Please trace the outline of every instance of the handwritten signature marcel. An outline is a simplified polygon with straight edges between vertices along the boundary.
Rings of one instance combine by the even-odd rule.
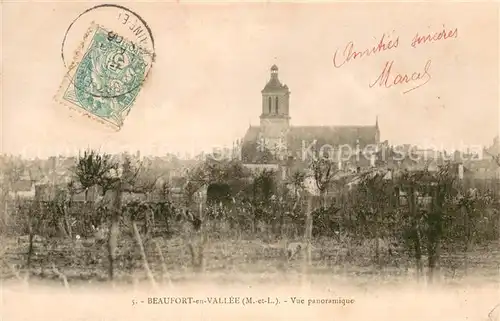
[[[406,94],[428,83],[431,79],[430,69],[432,60],[428,59],[425,63],[422,70],[409,73],[393,73],[394,60],[390,60],[386,62],[381,72],[375,80],[369,84],[370,89],[376,86],[386,88],[390,88],[397,85],[411,84],[413,86],[402,92]],[[383,33],[379,41],[375,46],[360,51],[355,49],[353,41],[348,42],[345,47],[343,52],[339,54],[339,49],[336,50],[333,56],[333,63],[335,68],[340,68],[349,63],[355,60],[360,60],[366,57],[372,56],[384,51],[388,51],[397,49],[399,45],[399,36],[394,39],[390,39],[390,35]],[[416,48],[420,45],[441,41],[458,37],[458,28],[447,30],[444,25],[442,30],[438,32],[422,35],[416,34],[411,43],[411,47]]]

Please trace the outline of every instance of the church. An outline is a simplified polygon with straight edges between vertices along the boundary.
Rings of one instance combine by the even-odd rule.
[[[351,150],[362,149],[368,145],[380,144],[380,133],[377,119],[374,125],[364,126],[290,126],[290,90],[286,84],[282,84],[278,76],[278,67],[274,64],[270,70],[270,78],[261,92],[262,96],[262,111],[260,117],[260,126],[250,126],[241,142],[241,158],[244,164],[273,164],[306,163],[310,160],[312,155],[321,156],[317,152],[338,152],[340,146],[349,146]],[[345,161],[355,167],[363,167],[370,165],[364,164],[368,160],[358,157],[355,163],[350,160]]]

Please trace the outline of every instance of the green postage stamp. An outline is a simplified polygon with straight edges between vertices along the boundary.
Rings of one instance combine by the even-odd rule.
[[[118,131],[122,126],[125,118],[130,111],[137,97],[146,78],[152,62],[153,54],[117,34],[98,25],[93,25],[87,32],[81,46],[77,51],[72,64],[59,89],[56,100],[64,105],[106,125]]]

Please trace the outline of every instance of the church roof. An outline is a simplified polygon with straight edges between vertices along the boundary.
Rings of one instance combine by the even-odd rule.
[[[289,90],[287,85],[283,84],[279,81],[278,74],[278,67],[275,65],[273,65],[270,70],[271,70],[271,77],[270,79],[262,91],[262,93],[269,92],[275,93],[278,92],[288,92]]]
[[[377,130],[377,126],[290,126],[287,136],[287,141],[292,144],[298,140],[301,145],[302,140],[311,141],[315,140],[319,143],[329,144],[333,146],[342,144],[355,145],[359,139],[360,146],[363,146],[374,143]],[[259,138],[260,126],[250,126],[243,139],[243,142],[255,141]]]
[[[262,91],[262,93],[271,92],[287,92],[288,90],[288,86],[283,84],[282,85],[278,78],[277,76],[271,78]]]
[[[247,131],[243,139],[243,142],[250,142],[255,141],[258,139],[260,130],[260,126],[250,126]]]
[[[363,146],[375,143],[376,131],[377,130],[375,126],[295,126],[290,128],[289,134],[287,138],[293,146],[294,142],[298,140],[301,148],[302,140],[311,141],[317,140],[317,144],[329,144],[333,146],[345,144],[353,146],[359,141],[360,146]]]
[[[316,140],[315,146],[318,148],[327,144],[334,147],[345,144],[354,147],[358,142],[361,149],[368,144],[376,144],[377,126],[291,126],[286,136],[287,149],[293,153],[309,147]],[[242,156],[248,161],[253,161],[259,157],[256,152],[259,142],[261,129],[260,126],[250,126],[247,131],[243,139]]]

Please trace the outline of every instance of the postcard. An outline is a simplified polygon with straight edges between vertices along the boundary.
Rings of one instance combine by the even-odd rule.
[[[0,193],[0,319],[8,321],[215,320],[420,320],[500,320],[500,265],[499,8],[495,2],[296,2],[134,1],[108,2],[2,1]]]

